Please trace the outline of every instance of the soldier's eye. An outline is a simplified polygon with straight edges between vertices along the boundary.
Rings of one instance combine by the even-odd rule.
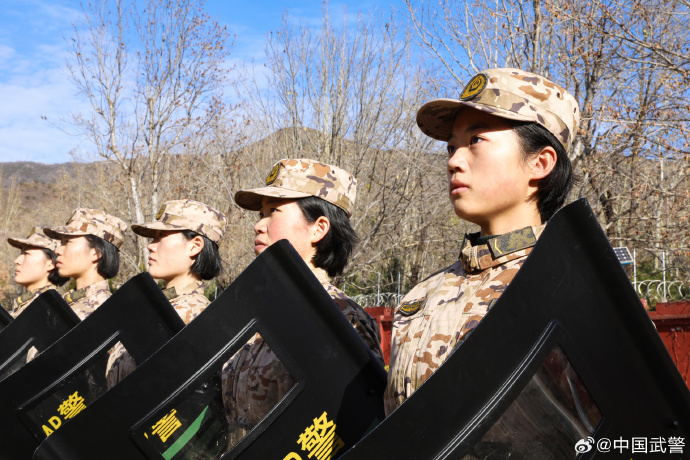
[[[447,151],[449,156],[451,156],[455,153],[456,149],[456,147],[452,145],[449,144],[447,147]]]

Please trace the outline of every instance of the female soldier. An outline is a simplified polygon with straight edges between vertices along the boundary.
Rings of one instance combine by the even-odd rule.
[[[455,348],[479,322],[512,279],[530,252],[546,221],[562,206],[572,187],[573,173],[567,153],[579,122],[578,103],[565,89],[540,76],[516,69],[490,69],[475,76],[464,89],[459,100],[445,99],[431,101],[418,109],[417,120],[420,129],[429,136],[448,143],[447,172],[450,200],[456,214],[461,218],[479,226],[481,232],[465,235],[459,260],[411,289],[395,312],[385,407],[388,414],[411,395],[445,360]]]
[[[22,251],[15,260],[15,282],[26,288],[27,292],[15,299],[11,316],[16,317],[29,306],[34,299],[47,290],[53,289],[66,283],[70,278],[61,277],[56,269],[56,255],[54,251],[58,245],[58,240],[52,239],[46,236],[40,227],[34,227],[26,239],[20,239],[8,238],[8,243]]]
[[[61,244],[56,249],[57,258],[56,265],[60,276],[74,278],[75,288],[67,292],[63,297],[82,321],[111,296],[107,280],[117,275],[119,268],[119,249],[123,243],[123,236],[126,229],[126,223],[120,219],[99,210],[83,208],[77,208],[65,226],[43,228],[48,237],[60,240]]]
[[[176,200],[166,202],[160,209],[154,222],[131,226],[133,233],[153,239],[148,246],[149,253],[149,271],[152,277],[163,280],[166,284],[163,292],[184,322],[188,324],[205,309],[210,302],[204,295],[204,285],[202,280],[210,280],[217,276],[222,267],[218,246],[223,236],[227,221],[224,214],[200,202],[189,200]],[[136,363],[119,342],[110,352],[106,373],[109,388],[131,373],[136,367]]]
[[[132,230],[135,234],[153,239],[148,246],[150,253],[148,270],[152,277],[163,280],[166,284],[164,293],[183,320],[187,324],[206,308],[210,301],[204,296],[203,280],[210,280],[217,276],[222,268],[218,245],[222,238],[227,222],[226,215],[200,202],[189,200],[167,201],[157,214],[155,222],[139,225],[132,225]]]
[[[353,210],[356,193],[356,180],[344,169],[305,159],[284,159],[275,164],[268,176],[265,187],[236,192],[235,202],[243,208],[259,212],[259,220],[254,228],[256,234],[254,250],[257,256],[271,245],[281,239],[288,239],[383,366],[383,361],[378,327],[375,322],[361,307],[330,283],[330,277],[342,273],[357,242],[357,236],[349,221]],[[296,382],[257,333],[223,368],[223,397],[230,425],[230,447],[237,442],[276,405]]]

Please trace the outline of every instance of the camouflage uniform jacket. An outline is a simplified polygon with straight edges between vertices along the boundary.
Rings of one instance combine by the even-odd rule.
[[[386,414],[389,414],[415,391],[446,359],[477,325],[510,282],[526,259],[543,228],[539,226],[526,228],[490,238],[483,245],[477,242],[479,234],[466,235],[462,245],[460,258],[456,263],[433,275],[416,286],[403,298],[394,315],[388,384],[384,398]]]
[[[258,333],[223,366],[222,377],[223,399],[230,428],[229,447],[235,444],[280,401],[295,383],[294,379]],[[363,308],[350,299],[340,290],[331,284],[325,270],[317,268],[313,271],[323,286],[381,364],[384,364],[380,343],[379,329],[375,321],[365,312]]]
[[[203,282],[198,280],[181,287],[173,287],[162,290],[185,324],[189,324],[196,316],[203,311],[210,302],[203,294],[204,291]],[[106,368],[106,372],[107,388],[110,389],[117,383],[133,372],[136,368],[137,364],[121,342],[117,342],[109,351],[109,356]]]
[[[111,296],[107,280],[103,280],[92,284],[84,288],[78,289],[73,289],[64,294],[63,298],[82,321],[86,318]]]
[[[186,285],[179,287],[173,287],[162,290],[163,292],[186,325],[188,324],[202,312],[207,307],[210,302],[204,295],[204,285],[202,281],[194,281]]]
[[[29,291],[21,295],[13,301],[13,309],[11,313],[12,317],[15,318],[29,306],[38,296],[47,291],[51,289],[56,289],[56,286],[49,284],[47,285],[32,291]]]

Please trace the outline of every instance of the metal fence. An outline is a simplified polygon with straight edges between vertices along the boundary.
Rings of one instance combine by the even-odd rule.
[[[690,299],[690,282],[684,281],[647,280],[635,282],[635,288],[639,296],[644,299],[664,302]]]
[[[352,299],[353,300],[363,307],[385,306],[396,307],[399,303],[403,296],[396,293],[374,293],[372,294],[366,294],[353,296]]]

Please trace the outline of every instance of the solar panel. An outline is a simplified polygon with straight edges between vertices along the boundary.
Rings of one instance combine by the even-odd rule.
[[[627,247],[618,247],[614,248],[614,252],[617,258],[622,265],[627,265],[633,263],[633,259]]]

